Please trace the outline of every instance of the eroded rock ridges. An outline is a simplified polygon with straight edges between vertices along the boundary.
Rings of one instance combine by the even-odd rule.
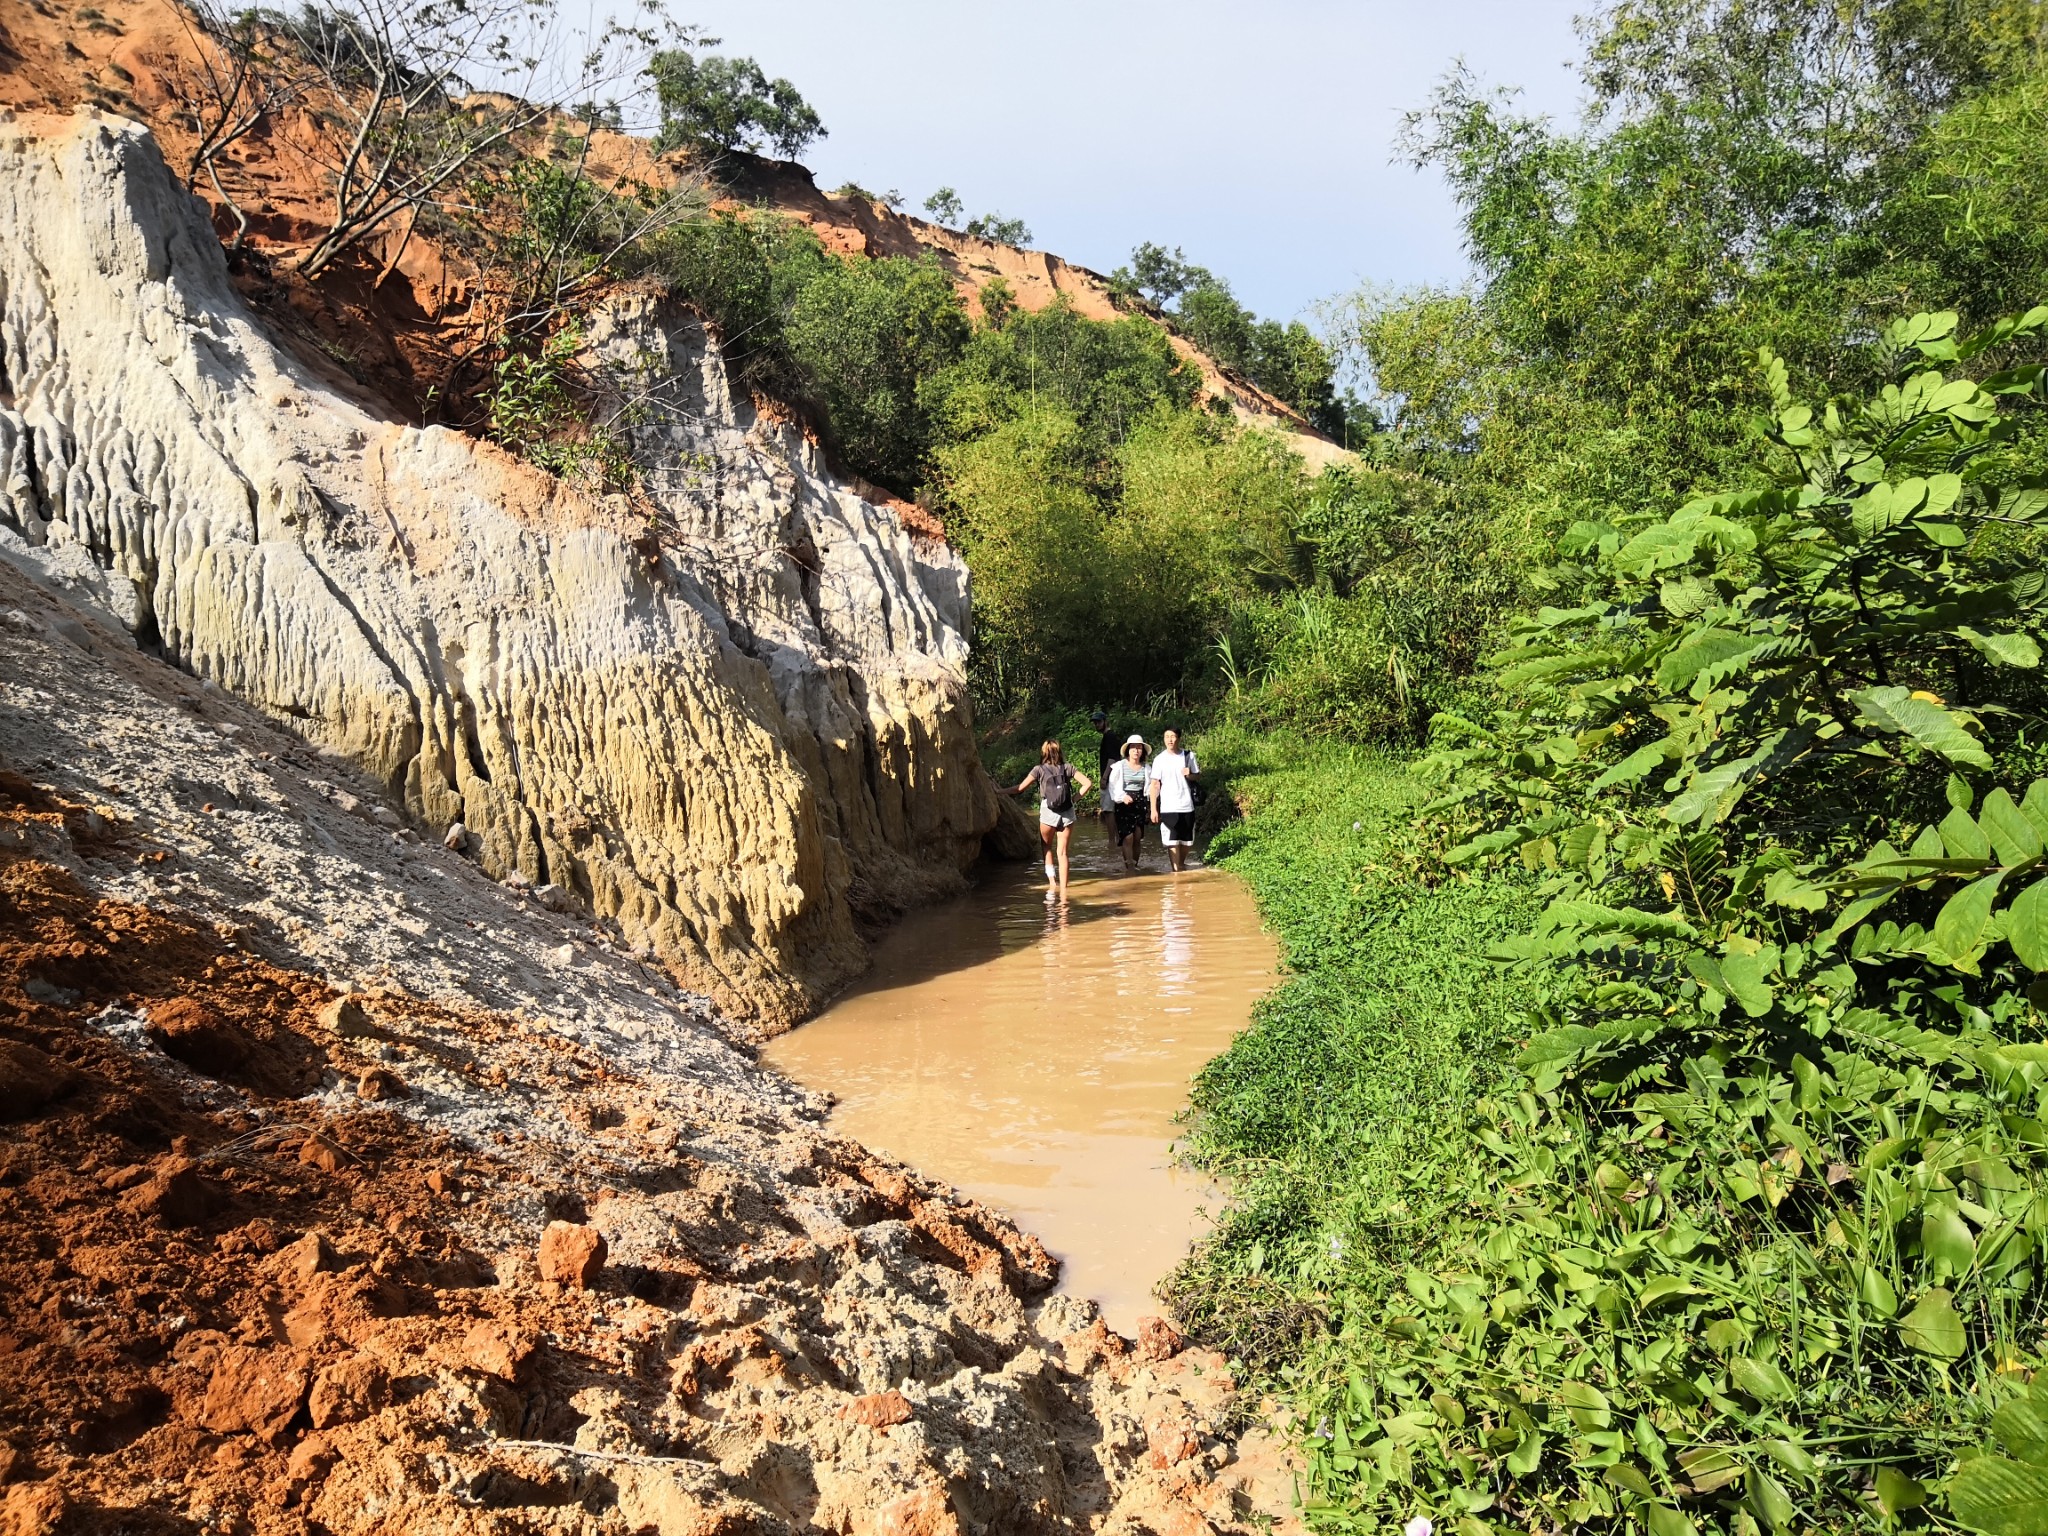
[[[387,421],[276,348],[229,287],[218,244],[198,205],[174,184],[145,129],[86,111],[73,118],[16,116],[0,132],[0,553],[113,615],[143,643],[354,761],[436,832],[460,821],[485,869],[563,888],[737,1015],[772,1028],[793,1020],[864,963],[854,910],[921,900],[957,878],[995,818],[993,795],[975,764],[963,681],[966,574],[954,554],[825,475],[802,439],[730,398],[715,346],[692,324],[630,295],[593,320],[592,334],[619,366],[689,407],[660,413],[634,440],[662,514],[655,529],[623,498],[592,499],[460,433]]]

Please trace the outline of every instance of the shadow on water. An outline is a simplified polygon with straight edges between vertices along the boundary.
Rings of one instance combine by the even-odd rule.
[[[1201,1178],[1171,1164],[1171,1145],[1191,1076],[1247,1023],[1252,1002],[1274,980],[1275,950],[1242,886],[1219,871],[1167,874],[1155,843],[1145,873],[1127,878],[1099,829],[1085,822],[1078,832],[1068,893],[1051,892],[1034,867],[996,871],[958,900],[910,916],[881,938],[871,974],[810,1023],[768,1045],[766,1058],[804,1083],[836,1094],[835,1128],[950,1180],[1017,1217],[1066,1261],[1068,1288],[1104,1300],[1113,1322],[1127,1329],[1147,1307],[1150,1288],[1184,1253],[1214,1192]]]
[[[1007,867],[989,872],[965,895],[929,912],[913,914],[904,921],[918,926],[916,944],[891,944],[896,928],[883,936],[871,970],[834,999],[834,1007],[860,996],[920,984],[942,974],[980,965],[1056,938],[1073,926],[1129,916],[1128,905],[1120,899],[1076,896],[1072,882],[1067,899],[1050,899],[1046,881],[1036,871]]]

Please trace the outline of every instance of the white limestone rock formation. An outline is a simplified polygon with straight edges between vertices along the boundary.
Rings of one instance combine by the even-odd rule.
[[[599,355],[644,372],[676,403],[633,442],[672,533],[657,551],[627,505],[585,497],[486,443],[378,418],[277,348],[230,288],[217,239],[141,127],[87,110],[72,118],[22,116],[0,123],[0,555],[102,609],[167,658],[360,764],[431,831],[464,824],[488,870],[561,886],[738,1016],[770,1029],[789,1024],[865,963],[854,910],[922,900],[954,884],[996,818],[993,794],[976,761],[964,684],[966,576],[956,556],[829,478],[799,437],[734,405],[709,338],[647,297],[620,299],[592,323]]]

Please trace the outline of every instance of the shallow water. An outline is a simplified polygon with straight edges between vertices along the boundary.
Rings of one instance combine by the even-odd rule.
[[[908,1161],[1009,1213],[1063,1259],[1063,1289],[1101,1301],[1112,1326],[1129,1333],[1141,1313],[1157,1310],[1150,1289],[1180,1261],[1217,1196],[1205,1179],[1171,1164],[1171,1147],[1192,1075],[1247,1023],[1252,1003],[1275,979],[1276,949],[1238,880],[1203,868],[1172,877],[1155,843],[1140,876],[1123,878],[1097,824],[1086,818],[1077,828],[1069,897],[1054,901],[1036,870],[997,869],[967,896],[907,918],[881,939],[871,974],[816,1019],[768,1045],[766,1058],[805,1085],[837,1095],[833,1129]]]

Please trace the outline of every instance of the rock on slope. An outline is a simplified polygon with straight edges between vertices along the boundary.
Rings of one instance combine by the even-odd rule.
[[[757,1066],[705,1005],[622,952],[601,929],[489,880],[467,859],[391,823],[367,780],[227,695],[136,650],[122,631],[0,565],[0,1256],[0,1532],[667,1533],[1200,1533],[1249,1530],[1248,1474],[1218,1430],[1232,1413],[1224,1363],[1154,1327],[1132,1347],[1052,1285],[1045,1251],[999,1216],[820,1129],[821,1106]]]
[[[643,300],[621,298],[597,329],[627,367],[657,366],[671,398],[688,397],[635,443],[661,508],[653,523],[622,498],[591,499],[462,434],[384,421],[273,346],[229,287],[217,239],[141,127],[85,109],[77,117],[8,116],[0,130],[0,554],[111,614],[143,644],[357,763],[435,835],[460,821],[488,872],[518,873],[603,916],[737,1016],[774,1028],[792,1021],[864,963],[855,909],[915,902],[956,880],[995,820],[994,798],[976,760],[964,683],[965,572],[955,555],[826,475],[800,435],[731,400],[716,349],[698,329]]]

